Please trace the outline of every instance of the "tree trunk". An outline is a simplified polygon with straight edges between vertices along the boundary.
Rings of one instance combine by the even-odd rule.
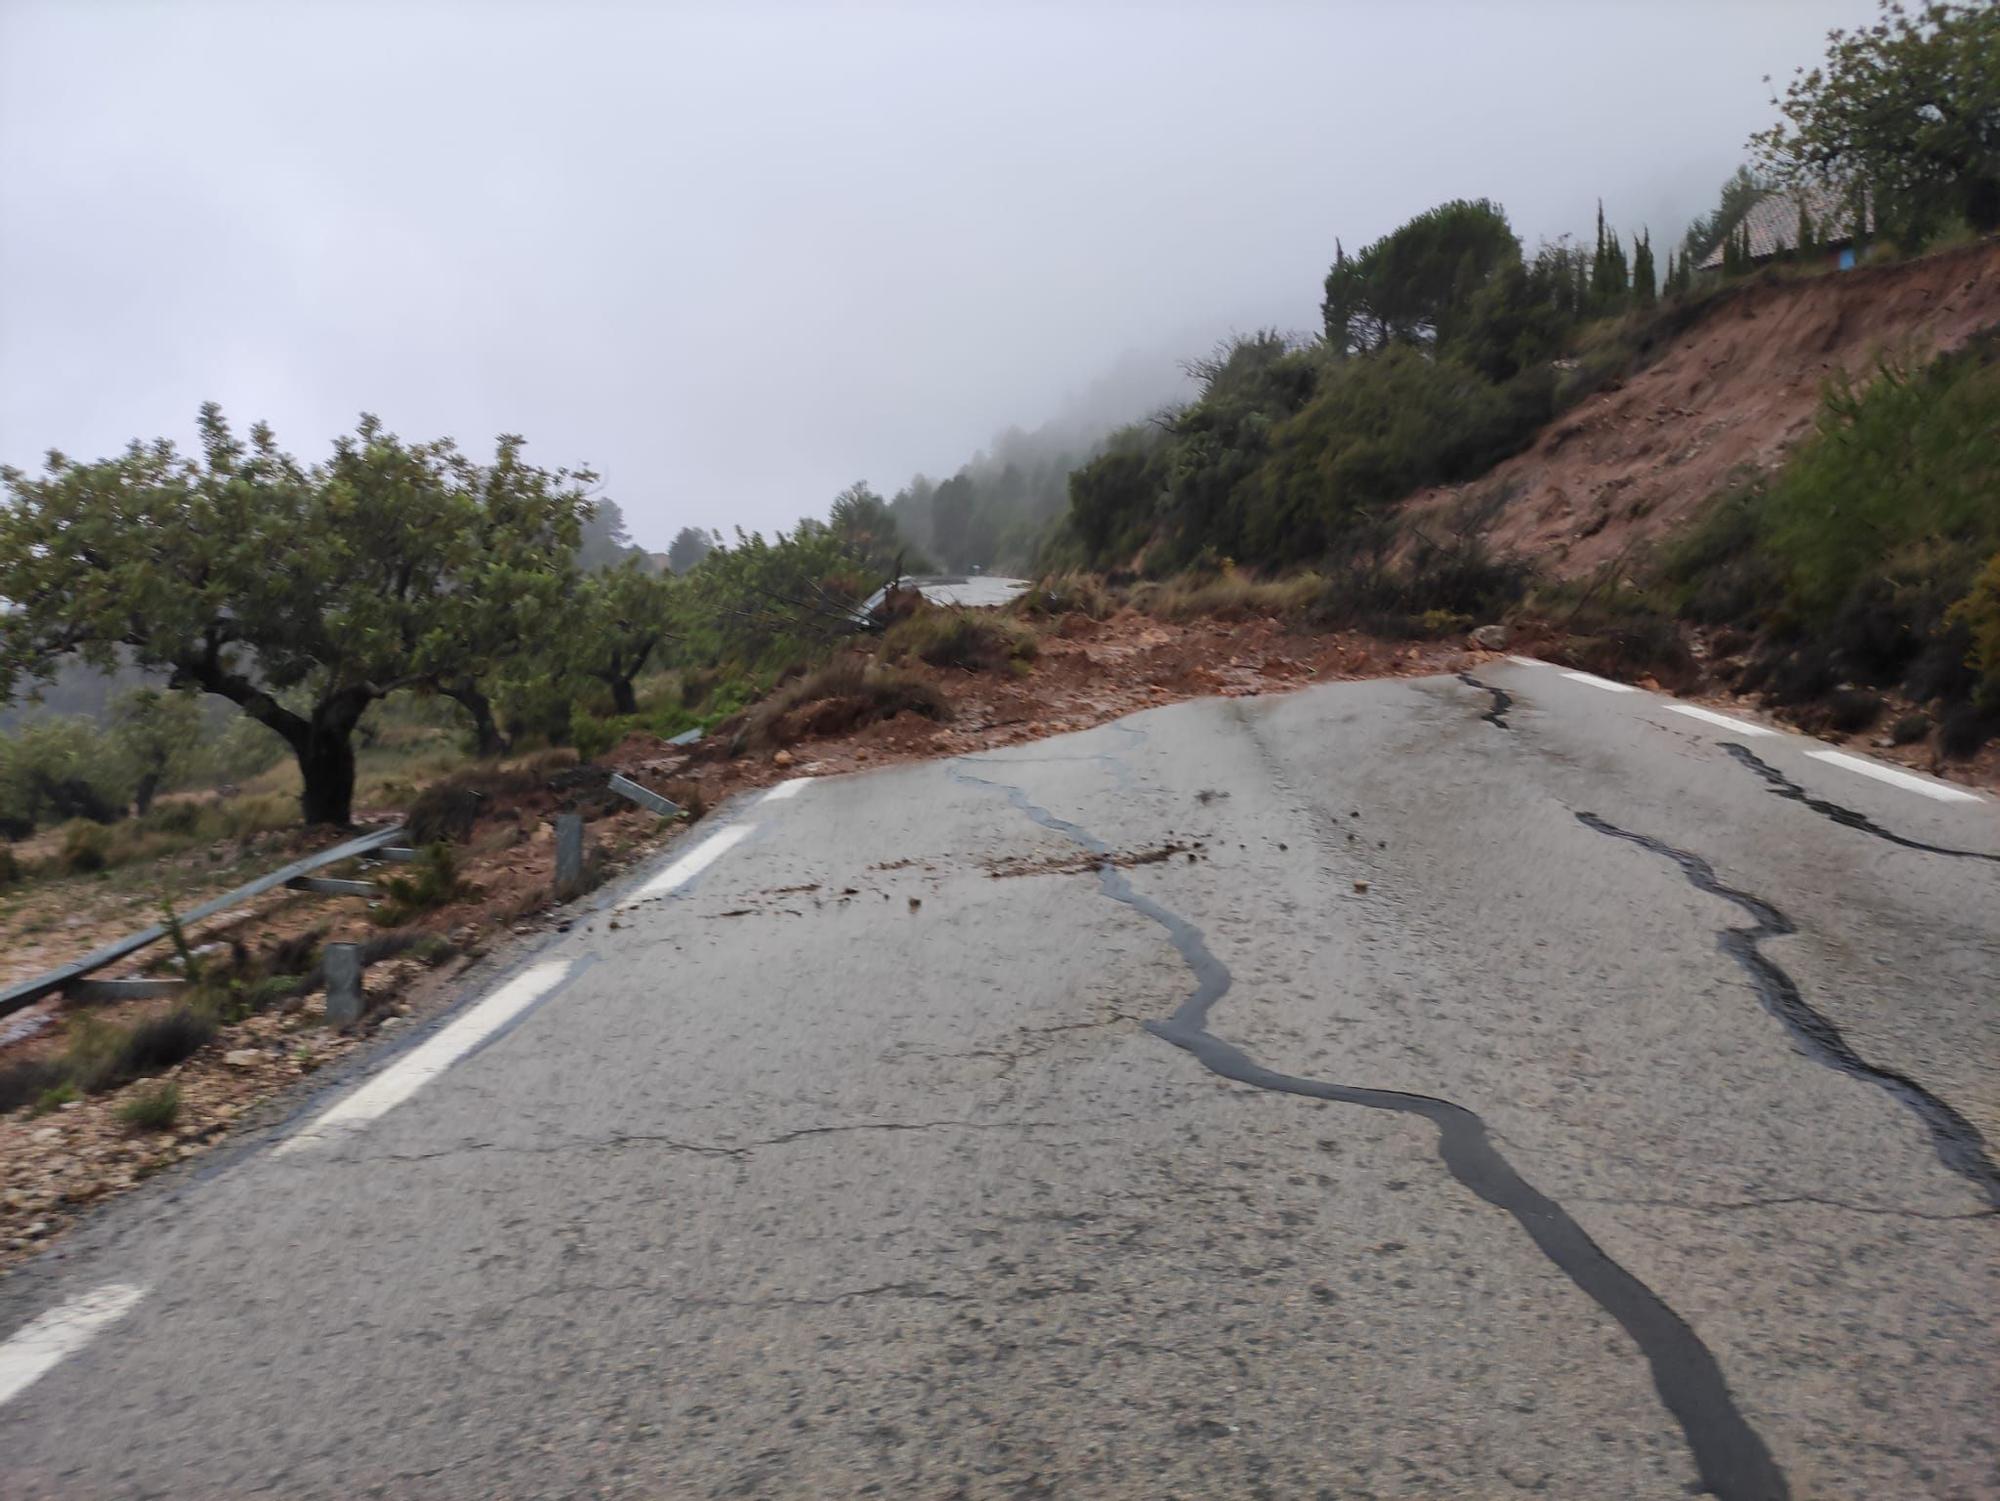
[[[611,691],[615,715],[634,715],[639,711],[632,680],[629,676],[612,676],[607,678]]]
[[[509,750],[509,743],[498,727],[490,701],[473,679],[461,679],[442,687],[441,691],[462,706],[472,718],[476,737],[475,754],[480,759],[495,758]]]
[[[272,695],[242,675],[228,670],[220,660],[221,643],[211,638],[204,652],[177,664],[170,683],[175,689],[190,684],[232,700],[248,715],[282,737],[293,751],[302,775],[301,808],[306,824],[350,825],[356,766],[351,736],[364,710],[378,694],[367,685],[338,689],[315,704],[308,719],[284,707]]]
[[[304,819],[309,824],[328,824],[344,827],[352,822],[352,800],[357,766],[351,739],[351,725],[327,724],[317,713],[303,742],[293,746],[303,778],[301,802]]]
[[[140,776],[136,785],[134,798],[135,808],[135,817],[144,818],[150,810],[160,783],[163,778],[159,770],[150,768]]]

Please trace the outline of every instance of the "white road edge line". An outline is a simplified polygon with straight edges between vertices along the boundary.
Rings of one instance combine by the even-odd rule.
[[[804,790],[813,779],[808,777],[800,777],[784,781],[768,789],[758,801],[763,802],[771,802],[794,797]]]
[[[619,910],[668,894],[693,879],[752,832],[754,824],[740,823],[716,832],[643,885],[631,896],[619,904]]]
[[[1601,689],[1619,693],[1632,693],[1642,691],[1632,686],[1620,683],[1580,671],[1563,671],[1562,677]]]
[[[551,960],[531,966],[389,1066],[276,1147],[274,1156],[315,1149],[359,1128],[396,1107],[562,982],[572,970],[570,961]]]
[[[1834,750],[1814,750],[1804,753],[1810,758],[1841,767],[1850,771],[1942,801],[1982,802],[1980,795],[1948,783],[1889,768],[1857,756]]]
[[[1697,706],[1675,703],[1666,706],[1671,711],[1749,736],[1771,736],[1779,733],[1770,728],[1720,714]]]
[[[1515,664],[1525,666],[1537,666],[1552,665],[1532,657],[1510,654],[1505,659]]]
[[[123,1317],[145,1296],[145,1288],[113,1282],[72,1298],[30,1321],[0,1346],[0,1405],[4,1405],[32,1385],[62,1360],[86,1346],[101,1330]]]

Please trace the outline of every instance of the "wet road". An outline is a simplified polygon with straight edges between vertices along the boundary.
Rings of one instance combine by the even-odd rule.
[[[115,1205],[0,1298],[0,1494],[27,1496],[571,1496],[1970,1497],[1999,1495],[2000,804],[1939,798],[1816,756],[1816,742],[1729,726],[1531,664],[1493,663],[1478,674],[1182,705],[1007,752],[800,786],[723,812],[572,932],[481,985],[440,1029],[373,1058],[221,1162]]]

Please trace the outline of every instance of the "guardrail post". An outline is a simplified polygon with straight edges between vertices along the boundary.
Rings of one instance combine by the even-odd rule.
[[[364,1003],[360,946],[353,943],[332,943],[325,946],[322,961],[326,984],[325,1018],[328,1024],[345,1030],[360,1020]]]
[[[565,902],[581,892],[583,879],[583,819],[579,813],[558,814],[556,821],[556,849],[555,894],[558,900]]]

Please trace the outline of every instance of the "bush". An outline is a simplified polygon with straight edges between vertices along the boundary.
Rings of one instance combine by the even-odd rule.
[[[78,1102],[82,1096],[73,1082],[66,1079],[42,1093],[35,1101],[31,1114],[37,1117],[52,1113],[66,1105]]]
[[[2000,708],[2000,553],[1996,553],[1986,564],[1963,599],[1954,606],[1951,614],[1953,623],[1964,631],[1968,639],[1967,662],[1979,672],[1979,694],[1989,704]]]
[[[178,1118],[182,1098],[177,1085],[168,1082],[136,1091],[118,1107],[117,1114],[122,1124],[135,1131],[163,1131],[172,1127]]]
[[[1994,732],[2000,716],[1974,703],[1963,703],[1949,709],[1939,724],[1937,744],[1940,754],[1948,758],[1961,760],[1971,758]]]
[[[190,1002],[144,1018],[126,1029],[85,1014],[72,1023],[69,1044],[62,1063],[62,1072],[85,1092],[98,1093],[178,1064],[212,1041],[219,1027],[210,1009]]]
[[[129,1079],[159,1072],[191,1057],[216,1037],[217,1021],[206,1009],[184,1003],[157,1015],[140,1020],[128,1030],[115,1052],[117,1078]]]
[[[109,863],[110,833],[104,826],[76,819],[65,826],[58,858],[61,868],[72,875],[102,871]]]
[[[1857,689],[1841,689],[1832,694],[1828,704],[1828,722],[1833,729],[1842,733],[1858,733],[1867,729],[1879,719],[1884,709],[1884,701],[1880,695]]]
[[[2000,700],[2000,572],[1987,584],[2000,541],[2000,335],[1989,335],[1915,373],[1887,366],[1871,384],[1840,381],[1826,390],[1816,431],[1770,479],[1741,484],[1713,503],[1698,524],[1663,557],[1662,576],[1677,607],[1695,620],[1742,625],[1760,633],[1758,656],[1742,686],[1762,685],[1779,702],[1823,701],[1842,683],[1900,687],[1918,701],[1962,702],[1989,680],[1988,693]],[[1830,719],[1860,724],[1868,717],[1865,704],[1828,704]]]
[[[883,635],[882,657],[892,663],[912,654],[932,666],[973,670],[994,670],[1034,659],[1039,649],[1033,630],[997,612],[925,607],[889,628]]]
[[[1918,712],[1899,717],[1892,728],[1891,735],[1892,742],[1899,746],[1915,743],[1924,739],[1932,730],[1932,722],[1928,715]]]
[[[74,1096],[74,1086],[69,1084],[63,1066],[50,1060],[32,1059],[15,1061],[0,1067],[0,1115],[27,1106],[39,1106],[55,1091],[68,1088]],[[62,1101],[57,1099],[48,1104],[50,1109]]]
[[[860,657],[848,656],[776,690],[749,712],[733,741],[733,750],[773,750],[807,738],[839,734],[908,711],[937,721],[951,718],[948,704],[935,685],[907,671],[870,663]]]
[[[11,844],[0,844],[0,888],[6,888],[19,883],[23,878],[23,870]]]
[[[1211,618],[1224,621],[1238,621],[1262,615],[1289,620],[1304,615],[1322,595],[1326,582],[1320,574],[1303,572],[1276,579],[1258,579],[1229,567],[1208,578],[1190,576],[1138,586],[1132,596],[1134,605],[1149,614],[1168,620]]]
[[[470,889],[460,877],[453,846],[441,841],[426,846],[409,877],[393,877],[384,882],[385,900],[371,912],[372,920],[383,927],[398,927],[420,914],[448,904],[468,894]]]
[[[568,729],[569,742],[584,761],[595,761],[620,741],[629,730],[629,722],[623,719],[597,717],[578,704],[571,712]]]
[[[1331,569],[1312,611],[1312,618],[1325,626],[1365,629],[1393,636],[1440,636],[1454,634],[1477,621],[1498,619],[1523,598],[1531,575],[1525,562],[1493,555],[1481,538],[1461,536],[1446,544],[1421,540],[1405,563],[1388,562],[1380,550],[1356,550]]]
[[[1007,606],[1012,612],[1031,617],[1052,617],[1075,612],[1093,620],[1103,620],[1115,612],[1117,603],[1101,575],[1072,571],[1044,577]]]

